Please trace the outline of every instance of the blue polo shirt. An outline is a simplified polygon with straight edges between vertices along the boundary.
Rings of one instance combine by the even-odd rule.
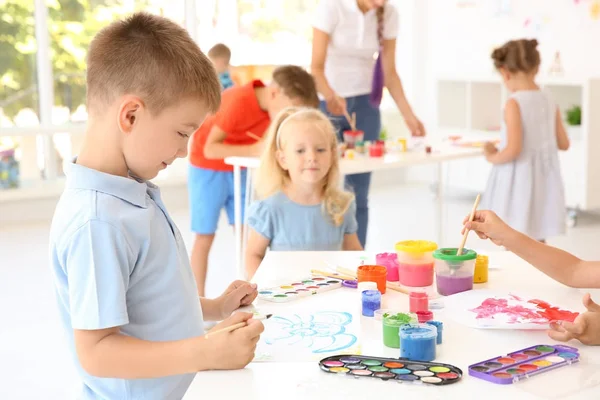
[[[155,379],[130,380],[92,377],[82,369],[75,351],[73,329],[92,330],[119,327],[123,334],[149,341],[173,341],[203,335],[203,318],[195,282],[181,234],[169,216],[161,199],[158,187],[150,183],[104,173],[72,163],[67,172],[66,188],[59,201],[53,218],[50,237],[50,249],[51,265],[61,318],[73,359],[82,378],[82,399],[141,399],[148,400],[181,399],[194,378],[194,374],[172,376]]]

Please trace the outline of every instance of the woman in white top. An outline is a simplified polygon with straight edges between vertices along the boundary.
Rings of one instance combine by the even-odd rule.
[[[420,136],[426,134],[423,125],[415,115],[406,98],[395,65],[395,51],[398,28],[398,13],[395,7],[385,0],[321,0],[317,8],[316,16],[313,26],[313,40],[311,70],[316,82],[317,88],[323,100],[321,104],[322,110],[332,116],[341,138],[341,132],[350,129],[349,123],[342,115],[356,113],[357,129],[364,131],[364,140],[378,140],[381,129],[381,119],[379,109],[381,90],[385,84],[413,135]],[[350,175],[346,178],[347,182],[353,189],[356,195],[358,234],[361,245],[365,246],[368,221],[368,195],[370,180],[370,173]],[[376,64],[375,57],[379,51],[379,58]]]
[[[486,143],[485,150],[486,159],[493,165],[481,206],[494,211],[512,227],[521,232],[542,241],[565,232],[566,218],[566,205],[558,151],[569,149],[569,140],[564,127],[559,109],[549,94],[541,90],[535,82],[535,77],[538,71],[540,59],[536,40],[510,40],[501,47],[494,50],[492,58],[510,94],[504,110],[504,119],[503,140],[499,148],[490,143]]]

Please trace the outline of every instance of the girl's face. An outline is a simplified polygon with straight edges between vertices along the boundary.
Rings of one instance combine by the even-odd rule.
[[[294,184],[313,186],[321,185],[328,173],[332,163],[333,154],[331,141],[321,127],[313,121],[289,121],[286,125],[281,133],[281,144],[282,148],[277,152],[278,161],[281,167],[289,173],[291,181]]]

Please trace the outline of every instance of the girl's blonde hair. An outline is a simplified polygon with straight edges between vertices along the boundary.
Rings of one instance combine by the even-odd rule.
[[[336,226],[340,226],[344,219],[344,215],[350,206],[354,198],[353,194],[343,189],[340,176],[338,145],[335,129],[325,114],[316,109],[308,108],[290,107],[281,111],[272,122],[267,132],[265,148],[262,154],[256,177],[256,190],[259,197],[263,199],[283,190],[291,181],[288,171],[284,170],[278,162],[277,152],[283,149],[287,135],[300,133],[293,130],[293,122],[309,122],[313,124],[314,128],[319,130],[328,137],[331,153],[332,151],[331,164],[328,172],[323,181],[323,210],[332,220]]]

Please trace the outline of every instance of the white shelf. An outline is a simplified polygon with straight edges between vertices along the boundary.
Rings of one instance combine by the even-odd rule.
[[[586,210],[600,210],[600,158],[594,151],[600,149],[600,114],[594,111],[600,109],[600,78],[588,79],[580,79],[572,77],[542,77],[537,81],[540,86],[551,93],[564,118],[566,110],[577,104],[582,108],[582,122],[580,126],[570,126],[565,123],[572,147],[566,152],[559,153],[568,206],[574,208]],[[494,128],[499,128],[502,120],[502,110],[507,98],[507,93],[498,75],[471,75],[469,76],[442,76],[436,81],[438,129],[447,135],[459,135],[465,138],[477,138],[483,141],[499,136],[499,132],[494,132]],[[449,185],[472,191],[480,191],[484,189],[491,166],[482,158],[454,163],[449,173],[448,179]]]

